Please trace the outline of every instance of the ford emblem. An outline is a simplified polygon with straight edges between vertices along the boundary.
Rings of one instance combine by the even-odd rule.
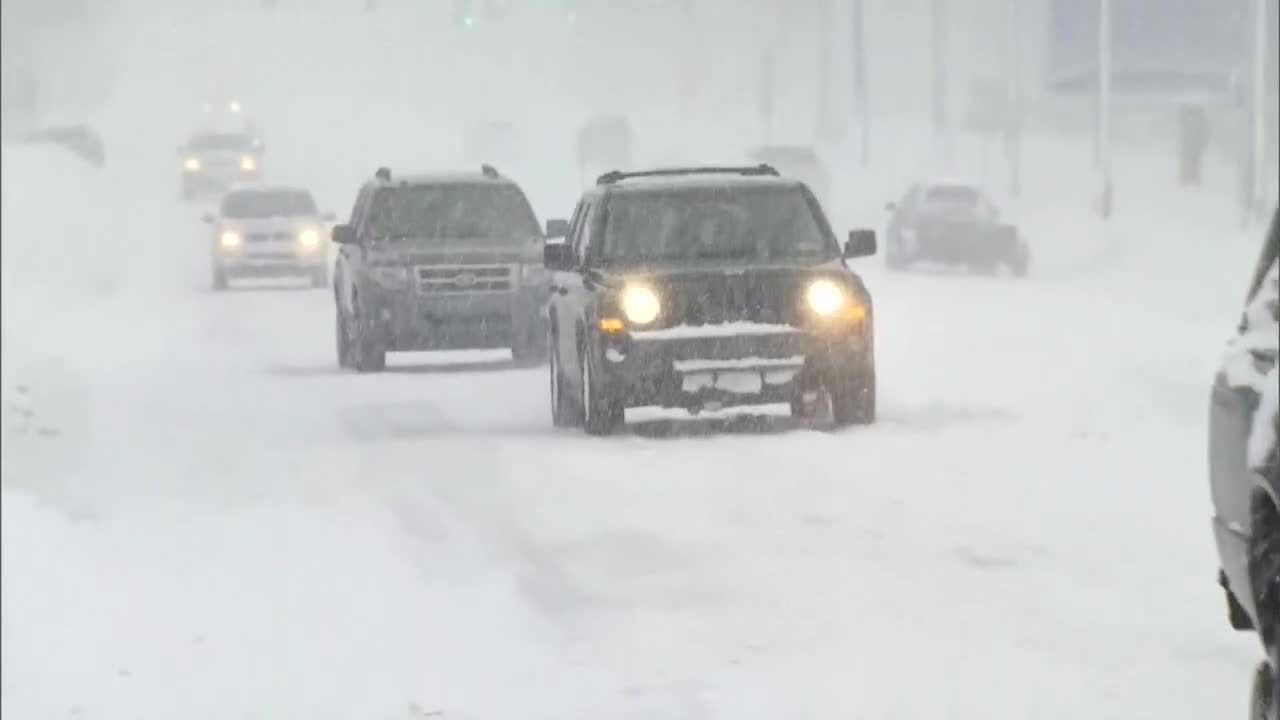
[[[468,273],[463,273],[456,276],[455,283],[459,288],[468,288],[474,286],[477,282],[477,278],[474,274]]]

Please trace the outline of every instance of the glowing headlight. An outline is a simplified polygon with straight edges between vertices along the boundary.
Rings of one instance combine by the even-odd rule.
[[[254,171],[257,167],[257,160],[252,156],[246,155],[241,158],[240,163],[239,163],[241,170],[248,172]]]
[[[229,104],[228,108],[231,113],[237,113],[241,112],[242,108],[241,103],[238,101],[233,100]]]
[[[219,237],[219,242],[220,246],[226,249],[233,249],[238,247],[242,244],[243,240],[241,236],[238,232],[232,230],[228,230],[221,233]]]
[[[193,172],[198,171],[202,168],[202,164],[199,158],[192,157],[185,159],[183,166],[185,170]]]
[[[831,316],[844,307],[849,302],[846,294],[840,287],[830,280],[816,280],[809,287],[807,291],[807,301],[811,309],[820,316]]]
[[[313,248],[319,244],[320,240],[320,234],[318,230],[314,228],[305,228],[298,234],[298,241],[301,246],[308,248]]]
[[[655,320],[660,313],[660,301],[655,292],[649,288],[641,286],[627,286],[623,291],[621,297],[621,308],[628,321],[640,325],[645,325]]]

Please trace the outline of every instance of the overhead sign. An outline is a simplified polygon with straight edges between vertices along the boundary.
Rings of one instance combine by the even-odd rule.
[[[1239,97],[1250,81],[1254,42],[1254,0],[1111,0],[1111,23],[1112,91],[1116,96],[1176,100],[1195,98],[1211,101],[1228,101]],[[1064,94],[1091,94],[1098,89],[1099,29],[1101,3],[1097,0],[1050,0],[1046,86],[1050,92]],[[1273,13],[1278,0],[1265,0],[1272,6]]]

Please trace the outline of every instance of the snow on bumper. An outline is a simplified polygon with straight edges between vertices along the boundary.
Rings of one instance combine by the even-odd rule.
[[[835,373],[843,377],[863,370],[870,362],[870,348],[859,332],[833,333],[810,331],[792,326],[754,323],[730,323],[714,325],[688,326],[604,336],[602,372],[627,405],[658,405],[674,407],[698,407],[714,403],[722,405],[789,402],[796,394],[797,386],[813,375]]]

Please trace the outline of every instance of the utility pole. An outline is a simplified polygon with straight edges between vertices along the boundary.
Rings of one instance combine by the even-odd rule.
[[[1113,183],[1111,149],[1112,55],[1111,0],[1099,0],[1098,53],[1098,135],[1101,182],[1100,212],[1103,218],[1110,218],[1113,208]]]
[[[852,22],[852,33],[854,101],[860,129],[861,161],[864,168],[870,165],[870,133],[871,117],[867,86],[867,63],[865,41],[865,20],[863,0],[852,0],[851,16]]]
[[[940,154],[945,165],[949,168],[952,162],[952,152],[947,109],[947,84],[945,60],[946,24],[945,0],[931,0],[931,40],[933,83],[933,117],[935,133],[939,146]]]
[[[1009,175],[1009,189],[1011,197],[1017,197],[1021,189],[1021,136],[1023,125],[1023,114],[1021,84],[1020,18],[1019,7],[1021,0],[1009,0],[1009,34],[1007,79],[1008,83],[1007,90],[1005,126],[1005,141]]]

